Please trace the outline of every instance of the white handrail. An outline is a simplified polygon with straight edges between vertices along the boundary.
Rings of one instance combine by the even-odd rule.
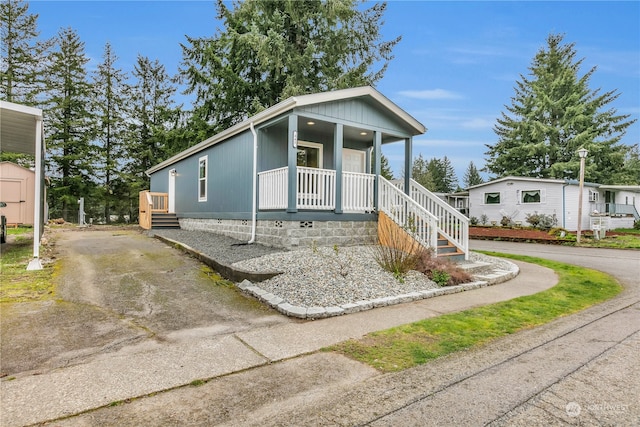
[[[304,167],[297,167],[297,209],[335,210],[336,178],[336,171],[332,170]]]
[[[410,189],[411,197],[424,208],[438,218],[439,228],[440,233],[464,253],[467,260],[469,256],[469,234],[468,230],[469,224],[469,219],[455,208],[427,189],[412,179],[410,182]]]
[[[288,201],[288,166],[276,169],[270,170],[258,173],[259,179],[259,209],[286,209]]]
[[[365,212],[370,212],[374,210],[374,189],[375,175],[342,171],[342,203],[344,211]]]
[[[437,254],[437,243],[438,219],[419,204],[382,176],[379,176],[378,195],[378,201],[379,209],[389,216],[392,220],[415,238],[418,242],[427,247],[432,248],[435,254]]]

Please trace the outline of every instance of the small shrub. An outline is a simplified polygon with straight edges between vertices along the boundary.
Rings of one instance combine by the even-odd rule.
[[[543,230],[549,230],[556,226],[558,222],[556,214],[549,215],[545,214],[538,214],[537,211],[532,214],[527,214],[525,217],[526,221],[533,227]]]
[[[503,227],[507,227],[512,225],[512,221],[511,217],[507,216],[503,216],[500,222]]]
[[[540,222],[540,217],[537,212],[532,213],[534,214],[526,214],[525,217],[526,222],[530,224],[531,227],[537,228]]]
[[[392,273],[396,279],[402,282],[406,273],[411,270],[414,270],[420,258],[429,251],[414,239],[410,237],[409,232],[396,225],[391,219],[387,219],[379,224],[381,237],[385,241],[379,241],[378,245],[375,245],[373,251],[374,259],[384,270]]]
[[[419,260],[415,269],[424,274],[440,286],[453,286],[470,282],[473,280],[472,276],[452,262],[447,260],[443,260],[433,256],[431,251],[424,254]]]
[[[473,217],[470,217],[469,221],[472,226],[476,226],[477,225],[479,221],[477,217],[471,216]]]
[[[640,220],[638,220],[634,222],[634,226],[633,228],[637,230],[640,230]]]
[[[437,270],[431,270],[429,276],[430,279],[440,286],[446,286],[451,276],[445,271],[435,269]]]
[[[487,215],[486,214],[482,214],[480,218],[480,221],[482,225],[487,225],[489,221],[489,219]]]

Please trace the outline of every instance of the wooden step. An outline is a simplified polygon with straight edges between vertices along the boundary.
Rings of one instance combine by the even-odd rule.
[[[180,224],[176,215],[167,213],[152,213],[152,220],[151,229],[180,229]]]

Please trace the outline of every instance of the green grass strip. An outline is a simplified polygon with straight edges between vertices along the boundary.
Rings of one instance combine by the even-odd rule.
[[[550,322],[555,319],[581,310],[611,298],[623,289],[612,276],[598,271],[558,262],[533,257],[499,253],[483,252],[489,255],[519,260],[540,265],[554,270],[560,279],[554,287],[539,293],[460,312],[448,314],[369,334],[358,340],[352,340],[333,346],[328,349],[365,363],[385,373],[406,369],[454,352],[479,346],[500,337]]]

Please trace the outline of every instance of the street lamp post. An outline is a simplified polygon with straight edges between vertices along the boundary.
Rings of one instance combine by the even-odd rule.
[[[580,165],[579,188],[579,199],[577,229],[576,243],[580,245],[581,237],[582,214],[583,196],[584,176],[585,160],[587,156],[588,152],[584,147],[577,150],[580,158]]]

